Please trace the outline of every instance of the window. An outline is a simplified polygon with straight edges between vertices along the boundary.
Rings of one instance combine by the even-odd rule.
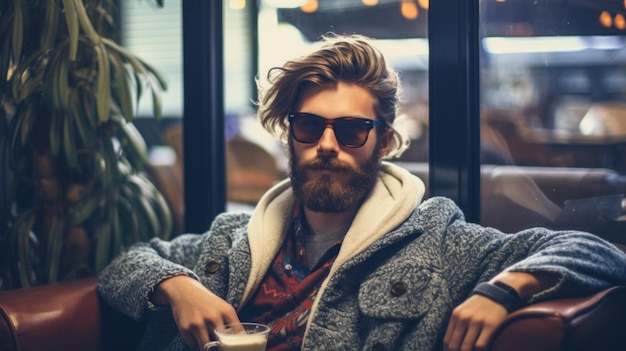
[[[590,0],[558,4],[548,1],[481,0],[480,9],[481,80],[482,182],[481,223],[512,231],[536,225],[587,230],[606,237],[615,236],[621,222],[622,200],[626,187],[626,111],[624,71],[626,60],[624,49],[624,2]]]

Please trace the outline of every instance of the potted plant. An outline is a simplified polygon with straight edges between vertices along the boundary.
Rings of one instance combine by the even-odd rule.
[[[172,229],[172,215],[163,197],[142,171],[147,161],[146,144],[133,123],[137,103],[146,91],[152,95],[154,118],[161,118],[160,92],[166,89],[166,83],[154,68],[129,52],[114,40],[120,28],[115,21],[115,0],[11,0],[0,3],[0,136],[2,155],[2,179],[4,183],[0,238],[0,289],[23,287],[95,275],[123,248],[135,242],[155,237],[167,238]]]

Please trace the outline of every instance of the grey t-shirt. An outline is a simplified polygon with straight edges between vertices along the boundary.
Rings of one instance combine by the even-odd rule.
[[[314,234],[307,233],[304,237],[304,243],[308,261],[309,268],[313,268],[324,253],[337,242],[343,239],[349,228],[349,225],[338,227],[329,229],[329,230]]]

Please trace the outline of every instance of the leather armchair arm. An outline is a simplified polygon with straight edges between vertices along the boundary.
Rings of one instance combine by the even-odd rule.
[[[97,279],[93,278],[25,289],[0,291],[0,350],[7,351],[128,350],[134,349],[141,330],[139,324],[114,313],[101,304],[96,293]],[[547,301],[527,306],[509,315],[494,337],[489,351],[555,351],[626,350],[626,286],[608,288],[589,297]]]
[[[101,336],[100,310],[96,290],[96,278],[22,289],[0,291],[0,350],[10,351],[15,350],[25,351],[46,350],[101,350],[100,344]]]
[[[100,301],[96,290],[97,278],[90,278],[23,289],[0,291],[0,350],[5,351],[66,351],[70,350],[75,351],[135,350],[144,325],[116,312]]]
[[[571,299],[552,300],[529,305],[509,315],[497,331],[491,344],[490,351],[581,351],[604,350],[626,350],[626,286],[619,286],[606,289],[588,297]]]

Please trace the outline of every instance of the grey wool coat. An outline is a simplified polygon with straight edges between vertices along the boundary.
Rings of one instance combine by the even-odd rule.
[[[424,190],[422,182],[403,169],[384,162],[377,183],[357,214],[345,238],[338,256],[313,305],[301,350],[439,350],[451,311],[469,296],[473,287],[503,271],[552,272],[560,277],[555,285],[533,296],[530,301],[587,294],[610,285],[626,283],[626,255],[612,245],[590,234],[578,232],[558,232],[537,228],[511,234],[465,222],[462,212],[451,200],[437,197],[420,203]],[[135,245],[113,261],[101,274],[98,291],[104,301],[120,311],[136,319],[148,318],[148,322],[140,350],[187,350],[168,309],[155,306],[148,299],[158,282],[175,275],[186,274],[194,278],[238,309],[251,297],[263,278],[287,232],[294,203],[289,181],[284,181],[268,191],[253,213],[225,213],[217,217],[206,234],[183,234],[170,241],[153,240]]]

